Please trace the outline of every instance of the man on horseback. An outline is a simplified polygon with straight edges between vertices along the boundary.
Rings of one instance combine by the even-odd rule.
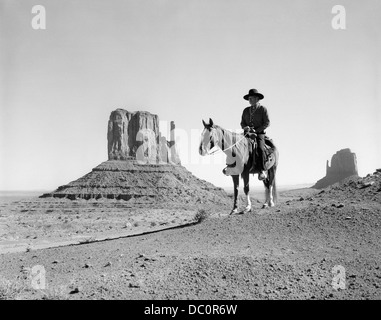
[[[259,163],[257,165],[260,171],[258,175],[258,179],[262,180],[266,179],[265,164],[266,161],[265,156],[265,130],[270,124],[268,113],[266,108],[258,102],[264,98],[263,94],[259,93],[256,89],[250,89],[248,93],[243,98],[249,101],[250,107],[244,108],[242,115],[241,126],[247,136],[256,136],[258,152],[259,159]],[[254,164],[254,158],[253,161]]]

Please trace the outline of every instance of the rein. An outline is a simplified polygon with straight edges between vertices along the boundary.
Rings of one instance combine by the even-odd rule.
[[[212,155],[221,151],[221,152],[225,152],[225,151],[230,149],[232,148],[245,138],[246,138],[246,136],[248,132],[246,132],[242,138],[232,145],[230,147],[226,148],[223,151],[221,148],[216,150],[212,152],[207,151],[208,156],[209,155]]]

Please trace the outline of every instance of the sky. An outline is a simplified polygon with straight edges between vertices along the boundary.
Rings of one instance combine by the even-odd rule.
[[[361,177],[381,167],[381,17],[381,0],[343,0],[339,3],[329,0],[111,0],[38,0],[0,0],[0,190],[52,190],[79,178],[107,159],[107,126],[110,113],[118,108],[134,111],[148,111],[159,116],[162,132],[165,136],[171,120],[176,122],[177,142],[182,164],[196,176],[221,187],[232,186],[231,178],[223,175],[225,157],[222,153],[204,157],[198,154],[199,137],[203,128],[202,121],[210,118],[221,127],[234,131],[239,130],[242,111],[249,104],[241,97],[254,87],[266,96],[261,102],[269,110],[270,126],[266,131],[278,147],[280,155],[277,177],[278,185],[312,184],[326,175],[326,162],[339,150],[347,148],[356,153],[359,173]],[[44,6],[46,15],[46,29],[33,30],[32,21],[36,14],[31,11],[36,4]],[[345,29],[334,29],[332,23],[337,14],[331,10],[338,3],[345,9]],[[250,184],[254,187],[263,185],[254,177]]]

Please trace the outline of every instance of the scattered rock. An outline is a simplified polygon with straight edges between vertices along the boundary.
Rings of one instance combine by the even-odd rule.
[[[368,181],[370,182],[365,182],[359,185],[361,186],[357,187],[360,189],[363,189],[371,186],[376,182],[372,181]]]
[[[104,266],[104,267],[108,267],[112,265],[112,263],[111,262],[107,262]]]
[[[23,266],[21,266],[21,272],[24,273],[29,273],[31,270],[31,268]]]
[[[73,290],[68,293],[70,294],[75,294],[80,292],[80,288],[78,287],[74,288]]]
[[[341,204],[336,205],[336,208],[343,208],[345,205],[343,203],[339,203]]]

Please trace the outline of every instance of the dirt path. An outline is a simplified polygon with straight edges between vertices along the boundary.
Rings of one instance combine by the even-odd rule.
[[[320,193],[312,188],[282,192],[279,206],[262,211],[257,201],[252,213],[244,215],[211,217],[196,225],[139,236],[102,242],[0,255],[0,264],[3,298],[52,299],[381,299],[381,208],[378,193],[374,190],[372,196],[359,195],[358,199],[347,191],[334,190]],[[47,290],[35,290],[30,287],[26,269],[36,265],[42,265],[46,272]],[[332,285],[334,267],[344,271],[345,289],[335,289]]]

